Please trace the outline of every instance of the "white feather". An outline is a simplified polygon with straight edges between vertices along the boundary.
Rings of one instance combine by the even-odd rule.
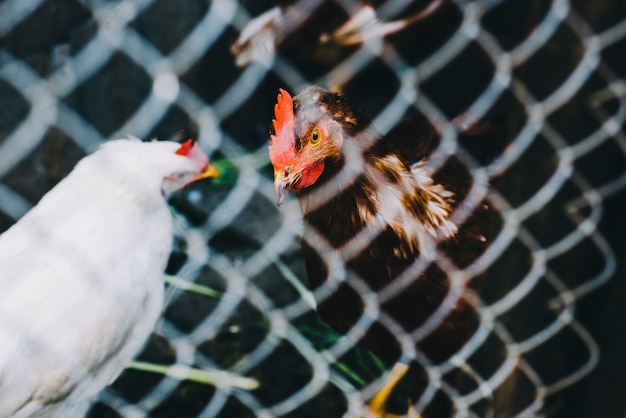
[[[79,417],[87,411],[90,398],[115,378],[140,350],[152,330],[161,310],[163,298],[163,274],[172,243],[172,219],[163,194],[188,182],[190,173],[202,169],[193,160],[175,154],[178,144],[170,142],[143,143],[129,140],[112,141],[81,161],[76,168],[19,221],[0,237],[0,391],[0,417]],[[172,182],[173,173],[182,183],[163,185]]]

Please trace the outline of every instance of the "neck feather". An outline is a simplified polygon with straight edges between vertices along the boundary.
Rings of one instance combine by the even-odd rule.
[[[315,220],[314,224],[319,224],[321,220],[315,214],[319,209],[310,211],[309,207],[318,207],[312,203],[315,198],[315,190],[329,182],[334,183],[336,190],[332,199],[319,208],[331,210],[324,215],[329,217],[328,224],[341,219],[352,223],[351,227],[342,232],[341,228],[329,229],[338,234],[353,234],[367,226],[376,230],[392,229],[395,234],[420,252],[432,252],[439,241],[447,239],[455,235],[458,227],[448,219],[452,211],[450,204],[454,194],[432,180],[430,170],[422,163],[416,164],[410,168],[406,167],[397,156],[390,154],[382,157],[366,155],[363,173],[350,184],[342,184],[338,179],[345,164],[345,158],[335,162],[327,162],[325,171],[315,185],[300,192],[299,197],[306,220]],[[341,238],[330,238],[331,242],[341,243],[352,237],[345,236]],[[337,217],[333,214],[348,212],[346,216]]]

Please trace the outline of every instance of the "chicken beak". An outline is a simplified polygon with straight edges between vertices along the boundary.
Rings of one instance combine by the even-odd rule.
[[[218,178],[220,175],[219,171],[213,166],[209,164],[207,164],[207,165],[199,174],[196,178],[195,180],[198,180],[208,178]]]
[[[290,191],[296,183],[300,180],[302,176],[302,172],[299,172],[284,176],[283,173],[275,173],[274,188],[275,196],[275,200],[278,206],[282,203]]]

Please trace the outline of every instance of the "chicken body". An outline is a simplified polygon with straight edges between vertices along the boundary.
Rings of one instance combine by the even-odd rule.
[[[113,380],[140,350],[156,323],[163,303],[163,275],[173,241],[172,217],[164,197],[195,179],[214,175],[207,158],[196,146],[184,148],[178,144],[166,141],[147,143],[131,140],[118,140],[105,144],[101,149],[80,161],[76,168],[19,221],[0,236],[0,342],[0,417],[81,417],[87,412],[90,398]]]
[[[435,262],[439,244],[457,236],[458,228],[450,219],[454,194],[433,180],[433,174],[423,161],[408,166],[394,143],[375,132],[369,119],[342,97],[317,87],[309,87],[293,99],[282,89],[276,107],[270,143],[270,160],[274,163],[275,199],[280,204],[289,191],[296,191],[306,226],[302,238],[309,285],[314,291],[320,316],[341,334],[353,333],[361,344],[388,362],[411,362],[412,345],[427,356],[420,361],[440,363],[458,351],[469,339],[476,327],[475,312],[471,304],[458,294],[450,296],[452,285],[449,277]],[[425,387],[426,372],[416,362],[412,362],[413,387],[410,402],[416,402]],[[433,318],[440,318],[420,332],[420,327]],[[397,339],[400,330],[406,334],[404,342]],[[419,141],[424,138],[405,138],[406,142]],[[414,149],[424,149],[425,145],[417,144]],[[373,295],[377,298],[375,306],[371,305]]]

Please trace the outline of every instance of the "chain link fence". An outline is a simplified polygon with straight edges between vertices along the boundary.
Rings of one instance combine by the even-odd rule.
[[[448,274],[471,298],[480,322],[468,342],[445,362],[422,360],[429,384],[416,405],[425,418],[435,403],[448,405],[449,417],[623,417],[626,413],[624,273],[625,138],[626,4],[618,0],[586,1],[453,0],[373,2],[381,19],[390,23],[427,11],[404,29],[362,44],[338,45],[322,40],[364,6],[358,0],[302,0],[286,7],[298,12],[276,42],[252,57],[232,46],[252,19],[276,6],[269,1],[233,0],[202,1],[4,0],[0,2],[0,230],[4,231],[71,170],[75,162],[107,140],[131,134],[142,138],[197,139],[225,174],[218,182],[197,184],[171,199],[176,212],[177,237],[166,275],[167,303],[154,334],[137,361],[100,395],[88,417],[356,417],[378,388],[389,366],[333,331],[316,316],[298,240],[304,228],[296,201],[292,197],[279,209],[274,202],[271,167],[267,155],[268,131],[279,86],[295,94],[311,83],[340,91],[371,116],[377,129],[386,134],[407,117],[421,119],[442,134],[431,162],[435,170],[453,164],[468,190],[455,215],[460,224],[486,204],[492,209],[489,228],[476,248],[443,261]],[[493,137],[462,136],[487,122],[499,127]]]

